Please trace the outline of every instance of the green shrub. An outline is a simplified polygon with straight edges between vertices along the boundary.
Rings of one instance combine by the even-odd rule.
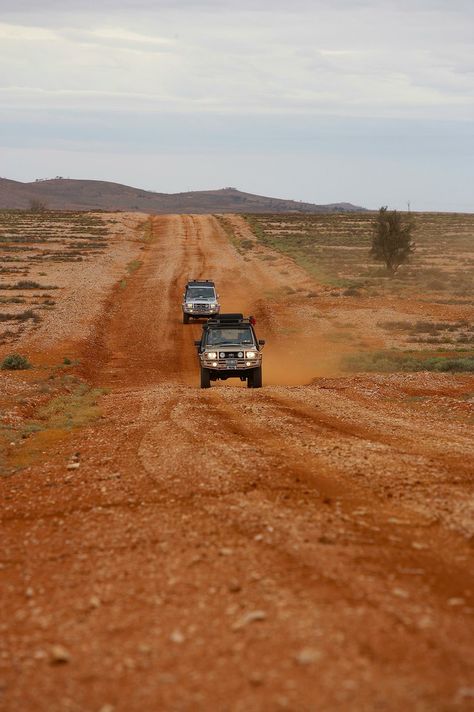
[[[0,366],[0,370],[23,370],[31,368],[31,364],[26,357],[18,354],[10,354],[4,358]]]
[[[441,372],[474,372],[474,356],[451,358],[445,356],[427,357],[420,352],[404,353],[385,351],[356,354],[345,358],[343,363],[345,370],[356,372],[418,372],[422,371]]]

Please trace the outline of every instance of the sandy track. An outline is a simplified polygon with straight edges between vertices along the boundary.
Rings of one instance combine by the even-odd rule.
[[[112,389],[103,404],[105,418],[46,455],[43,463],[2,484],[5,491],[2,568],[4,588],[0,689],[5,709],[88,712],[92,710],[242,710],[468,710],[472,704],[472,625],[474,580],[472,562],[472,428],[465,419],[445,419],[436,400],[441,395],[451,403],[472,389],[472,378],[447,376],[324,378],[305,386],[314,367],[313,350],[325,348],[322,333],[282,299],[268,308],[266,295],[278,293],[293,266],[239,257],[211,216],[166,216],[153,219],[154,238],[141,256],[143,263],[124,289],[116,286],[90,339],[83,345],[86,377]],[[265,359],[268,387],[252,392],[231,381],[200,392],[194,344],[201,326],[180,324],[180,296],[186,279],[215,277],[225,310],[255,312],[260,336],[267,339]],[[411,407],[412,392],[434,395],[423,412]],[[52,645],[65,646],[71,660],[51,665]],[[81,469],[72,473],[65,468],[68,457],[80,451]],[[297,369],[289,370],[289,348]]]

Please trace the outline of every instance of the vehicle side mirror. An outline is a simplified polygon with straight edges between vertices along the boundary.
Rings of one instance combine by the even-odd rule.
[[[263,346],[266,343],[265,340],[261,339],[258,340],[259,345]]]

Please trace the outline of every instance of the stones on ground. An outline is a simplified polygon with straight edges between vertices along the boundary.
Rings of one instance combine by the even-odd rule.
[[[178,629],[177,629],[172,632],[170,636],[170,640],[174,643],[178,644],[182,644],[185,640],[185,637],[182,632]]]
[[[233,549],[228,547],[222,547],[219,551],[219,555],[222,556],[231,556],[233,553]]]
[[[392,589],[392,591],[393,595],[397,596],[397,597],[405,599],[409,598],[409,593],[405,590],[401,588],[397,587],[396,587]]]
[[[420,617],[417,622],[417,627],[421,630],[425,630],[433,627],[434,623],[432,618],[428,615],[423,615],[425,616]]]
[[[115,707],[113,705],[109,704],[105,704],[97,711],[100,712],[113,712],[115,711]]]
[[[456,697],[456,701],[460,700],[473,699],[474,701],[474,687],[460,687],[457,691]]]
[[[91,608],[99,608],[101,605],[101,601],[99,597],[94,595],[92,596],[91,596],[89,600],[89,604]]]
[[[237,593],[241,591],[241,584],[236,580],[234,579],[230,581],[229,580],[228,587],[229,592],[233,593]]]
[[[51,650],[50,659],[51,664],[55,665],[59,665],[69,663],[71,659],[71,656],[69,652],[64,646],[60,645],[54,645]]]
[[[239,630],[243,628],[252,623],[265,620],[267,616],[263,610],[256,610],[254,611],[250,611],[246,613],[242,616],[233,624],[232,629],[235,630]]]
[[[301,665],[309,665],[313,663],[317,662],[321,659],[322,655],[321,651],[317,649],[309,647],[305,647],[298,652],[295,657],[296,662]]]
[[[254,686],[260,686],[263,684],[264,680],[263,676],[260,672],[255,671],[250,674],[249,678],[249,682]]]
[[[71,457],[67,466],[68,471],[69,470],[74,470],[79,469],[80,465],[80,452],[75,452]]]
[[[452,607],[461,606],[465,604],[466,602],[464,598],[458,597],[452,597],[448,599],[447,604]]]

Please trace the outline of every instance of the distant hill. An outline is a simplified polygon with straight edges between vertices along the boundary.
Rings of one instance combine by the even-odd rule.
[[[327,205],[320,205],[260,196],[242,192],[234,188],[226,188],[218,190],[199,191],[171,194],[152,192],[116,183],[92,180],[80,180],[57,178],[26,183],[0,178],[0,209],[29,209],[33,201],[39,201],[49,209],[68,210],[76,210],[137,211],[151,213],[231,213],[250,212],[258,213],[279,212],[302,212],[363,211],[363,208],[344,202]]]

